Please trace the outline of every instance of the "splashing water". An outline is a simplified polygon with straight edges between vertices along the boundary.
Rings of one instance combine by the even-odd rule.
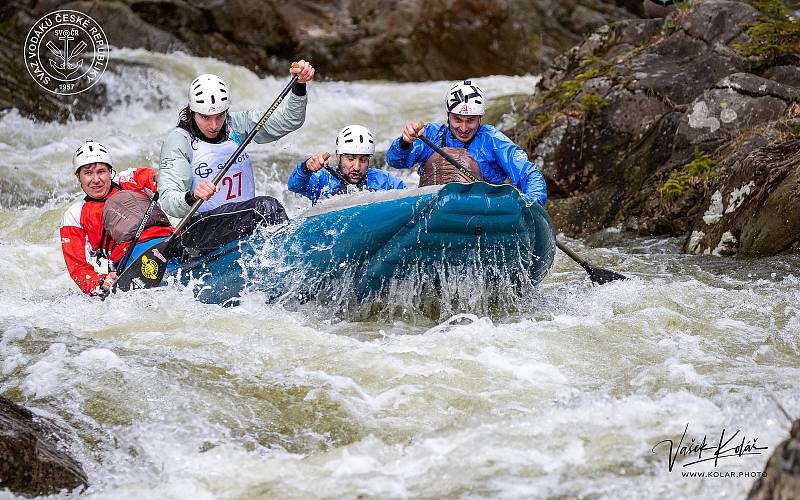
[[[588,261],[634,278],[593,288],[581,268],[559,254],[548,278],[513,304],[486,305],[481,269],[463,269],[464,277],[450,282],[435,322],[425,315],[423,287],[432,277],[419,275],[404,289],[396,283],[397,302],[364,302],[356,315],[335,315],[349,304],[341,296],[327,306],[316,301],[267,303],[262,291],[245,294],[237,308],[198,303],[190,289],[176,286],[115,296],[103,302],[82,295],[66,275],[57,237],[60,215],[80,194],[69,163],[77,144],[92,137],[110,147],[119,166],[156,165],[162,136],[174,124],[187,81],[200,72],[217,72],[232,85],[234,110],[267,105],[288,78],[259,78],[246,70],[209,59],[119,49],[115,65],[103,77],[115,104],[112,112],[66,125],[34,123],[12,112],[0,117],[0,179],[0,394],[54,420],[72,439],[71,450],[90,476],[86,498],[283,497],[287,498],[530,497],[698,498],[743,497],[754,480],[739,473],[761,471],[767,455],[743,456],[682,468],[682,456],[671,473],[662,440],[679,439],[688,422],[687,438],[717,440],[722,429],[755,439],[771,453],[789,429],[772,395],[793,415],[800,413],[798,361],[800,357],[800,282],[797,256],[746,261],[679,254],[675,240],[641,239],[613,232],[602,233],[603,249],[569,242]],[[450,82],[408,84],[316,82],[309,86],[309,114],[304,128],[269,146],[252,145],[259,192],[277,197],[294,217],[309,205],[307,200],[286,193],[288,171],[309,154],[332,149],[336,131],[350,122],[371,127],[383,152],[407,119],[442,120],[441,99]],[[531,92],[535,77],[488,77],[479,82],[492,95]],[[681,470],[732,473],[733,477],[700,479],[682,476]],[[412,186],[414,173],[402,172]]]

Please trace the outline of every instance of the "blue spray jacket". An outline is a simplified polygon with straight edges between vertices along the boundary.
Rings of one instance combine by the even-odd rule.
[[[288,181],[289,190],[307,197],[315,204],[321,198],[327,198],[342,192],[343,184],[324,169],[316,172],[306,174],[302,169],[305,161],[300,162],[290,175]],[[359,183],[358,188],[376,191],[381,190],[401,189],[405,187],[403,181],[389,172],[373,168],[368,168],[366,177]]]
[[[534,162],[529,161],[527,153],[496,128],[490,125],[481,125],[466,149],[476,160],[486,181],[495,184],[501,184],[507,178],[528,197],[544,206],[547,199],[545,179]],[[422,168],[435,151],[420,140],[416,140],[410,145],[403,142],[401,136],[393,141],[386,155],[386,161],[389,166],[396,168],[412,168],[418,163]],[[425,136],[435,144],[442,146],[445,137],[444,145],[448,147],[464,148],[465,144],[454,137],[446,124],[429,123],[425,125]],[[405,149],[401,144],[410,146]]]

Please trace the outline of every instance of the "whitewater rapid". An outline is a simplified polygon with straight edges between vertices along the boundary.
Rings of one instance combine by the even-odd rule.
[[[189,80],[203,72],[220,73],[232,86],[234,110],[268,106],[289,78],[285,76],[260,78],[245,69],[210,59],[118,49],[113,56],[120,65],[103,76],[114,108],[92,120],[55,124],[35,123],[13,111],[0,118],[0,394],[56,421],[72,439],[71,451],[83,465],[91,482],[84,498],[545,498],[742,498],[768,457],[789,430],[777,401],[795,418],[800,412],[800,281],[797,256],[746,261],[680,254],[680,240],[633,238],[612,230],[584,242],[567,240],[587,260],[630,276],[631,280],[592,287],[583,270],[559,253],[549,276],[513,310],[493,314],[476,306],[435,322],[413,310],[413,290],[397,296],[392,313],[358,319],[313,305],[268,305],[256,291],[244,297],[240,306],[227,308],[197,302],[189,290],[175,287],[119,295],[102,302],[83,295],[66,275],[57,230],[63,211],[81,195],[69,162],[81,141],[95,139],[110,147],[117,167],[157,166],[161,139],[175,122]],[[384,152],[407,120],[442,120],[442,98],[450,82],[395,83],[325,81],[323,70],[309,87],[308,115],[304,127],[275,143],[248,148],[256,168],[257,192],[277,197],[293,217],[309,206],[308,201],[287,192],[284,184],[294,164],[314,153],[333,150],[337,130],[350,123],[364,124],[376,134],[378,151]],[[679,440],[688,423],[687,438],[717,440],[724,429],[768,448],[765,454],[736,457],[684,467],[683,457],[670,472],[664,440]],[[536,76],[477,78],[489,96],[532,93]],[[723,477],[685,478],[682,471],[716,472]],[[417,175],[403,170],[399,175],[415,186]]]

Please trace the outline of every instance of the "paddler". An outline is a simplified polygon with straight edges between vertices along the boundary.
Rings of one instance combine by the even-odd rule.
[[[162,207],[172,217],[184,217],[199,198],[205,200],[189,222],[181,237],[181,243],[189,257],[204,254],[250,233],[258,226],[264,224],[278,224],[288,220],[284,208],[276,198],[265,196],[255,196],[255,183],[252,162],[247,152],[242,152],[216,187],[211,182],[213,178],[264,114],[263,110],[230,112],[231,94],[225,81],[217,75],[203,74],[193,80],[188,89],[188,105],[180,112],[177,127],[168,134],[161,148],[160,163],[161,180],[159,185]],[[258,143],[274,142],[304,124],[307,102],[306,84],[313,79],[315,71],[309,62],[302,60],[289,71],[298,77],[288,96],[253,139]]]
[[[420,128],[418,123],[408,122],[399,138],[394,140],[386,154],[386,162],[390,167],[407,169],[419,164],[420,174],[435,153],[433,149],[417,139],[423,134],[431,141],[443,148],[463,148],[476,160],[484,179],[489,183],[501,184],[507,179],[522,192],[527,199],[544,205],[547,199],[545,179],[535,163],[531,162],[524,150],[493,126],[480,123],[485,110],[485,98],[482,89],[470,79],[452,85],[445,97],[446,124],[429,123]]]
[[[91,295],[105,295],[117,278],[114,265],[122,261],[133,239],[131,235],[139,225],[142,218],[138,213],[135,217],[124,217],[130,206],[122,203],[116,205],[115,214],[122,214],[123,218],[109,216],[107,210],[104,225],[104,212],[107,207],[122,199],[119,194],[135,192],[140,195],[128,199],[128,203],[139,206],[142,215],[151,201],[149,195],[157,191],[158,172],[146,167],[127,170],[120,173],[114,183],[113,160],[107,148],[96,141],[87,141],[75,151],[72,164],[75,176],[86,196],[67,210],[61,220],[60,235],[63,254],[69,275],[82,291]],[[170,234],[172,230],[165,215],[158,209],[150,214],[149,224],[140,235],[136,246],[146,248]],[[89,261],[88,256],[96,257],[99,266],[100,259],[108,259],[111,265],[107,274],[99,273]],[[126,233],[126,237],[111,238],[119,230]],[[111,228],[107,223],[110,218],[117,221]],[[127,222],[128,228],[119,228]]]
[[[358,125],[350,125],[343,128],[339,133],[336,140],[336,165],[331,166],[328,153],[319,153],[299,163],[290,175],[288,181],[289,190],[307,197],[315,204],[321,198],[326,198],[339,194],[363,190],[378,191],[404,188],[403,181],[391,173],[375,168],[369,168],[370,160],[375,151],[375,142],[373,134],[365,127]]]

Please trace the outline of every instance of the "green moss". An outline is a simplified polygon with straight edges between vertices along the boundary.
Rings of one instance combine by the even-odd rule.
[[[587,56],[581,59],[580,62],[581,66],[585,66],[594,65],[598,66],[602,68],[606,71],[612,67],[610,63],[604,59],[600,57],[592,55],[593,56]]]
[[[608,100],[596,93],[589,92],[582,94],[578,100],[579,104],[587,116],[595,115],[598,111],[608,105]]]
[[[534,99],[534,103],[549,111],[536,117],[536,121],[533,128],[524,140],[525,147],[531,148],[547,130],[558,115],[568,113],[573,116],[577,116],[579,111],[586,116],[590,116],[608,104],[607,100],[601,95],[591,92],[581,93],[587,81],[607,74],[612,71],[611,64],[596,55],[580,59],[580,65],[574,70],[576,73],[573,79],[564,79],[556,86],[545,93],[537,95]],[[575,96],[581,95],[576,101]]]
[[[694,2],[691,0],[687,0],[674,3],[675,7],[674,12],[667,15],[664,19],[662,26],[662,33],[669,35],[676,31],[680,24],[682,19],[694,8]]]
[[[689,11],[694,7],[693,4],[694,2],[691,0],[684,0],[686,1],[676,3],[675,5],[677,13],[685,13]]]
[[[707,188],[711,180],[720,174],[714,169],[715,161],[697,146],[695,148],[693,161],[672,172],[668,180],[661,186],[661,190],[668,195],[675,197],[680,197],[690,188],[696,188],[700,187]]]
[[[583,82],[592,78],[595,78],[605,73],[599,68],[593,67],[595,68],[590,68],[583,72],[576,75],[576,80]]]
[[[554,99],[561,102],[567,101],[573,97],[582,89],[584,82],[580,80],[575,79],[573,80],[567,80],[563,81],[556,87],[549,92],[546,100],[552,100]]]
[[[583,88],[586,81],[605,75],[610,71],[611,65],[600,57],[593,56],[581,59],[577,75],[572,79],[564,80],[544,95],[543,101],[548,102],[557,101],[559,109],[563,109]]]
[[[788,129],[785,134],[785,139],[790,140],[800,138],[800,124],[793,124],[788,127]]]
[[[800,19],[791,17],[791,12],[782,0],[758,0],[752,4],[760,11],[761,15],[758,22],[741,24],[746,30],[753,42],[747,43],[733,44],[733,48],[740,54],[746,57],[753,57],[759,59],[758,67],[769,67],[777,65],[794,65],[800,63]]]

